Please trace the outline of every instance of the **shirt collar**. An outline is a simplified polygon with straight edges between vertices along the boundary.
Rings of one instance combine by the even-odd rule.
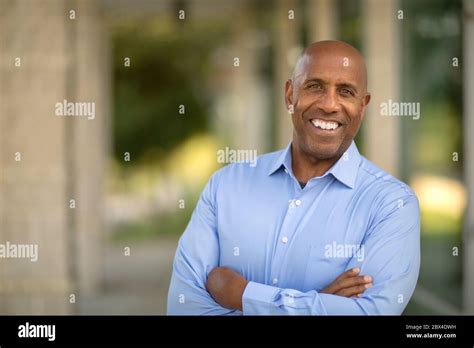
[[[283,166],[284,166],[287,171],[292,173],[291,163],[291,141],[287,146],[280,154],[277,158],[276,160],[271,167],[269,173],[268,171],[268,175],[271,175],[277,171]]]
[[[354,141],[352,141],[351,145],[343,155],[323,176],[326,176],[331,173],[336,179],[350,188],[354,188],[359,166],[361,159],[360,154]],[[283,166],[290,175],[294,177],[292,169],[291,141],[286,148],[277,158],[271,167],[268,175],[271,175],[277,171]]]

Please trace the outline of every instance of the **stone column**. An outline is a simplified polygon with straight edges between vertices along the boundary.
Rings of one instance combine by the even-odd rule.
[[[337,2],[333,0],[310,0],[307,5],[308,12],[306,17],[308,25],[309,39],[309,43],[324,40],[333,40],[338,39],[337,35],[338,35],[337,6]]]
[[[108,63],[107,48],[99,2],[90,0],[63,1],[59,0],[46,0],[39,2],[24,0],[0,0],[0,243],[31,244],[38,246],[38,260],[34,262],[24,258],[0,258],[0,314],[55,314],[74,313],[81,294],[97,289],[101,269],[102,201],[102,188],[107,139],[108,95],[107,69]],[[95,118],[56,115],[56,103],[71,102],[95,102]],[[70,302],[74,293],[76,304]]]
[[[375,0],[364,0],[362,3],[364,16],[362,21],[365,25],[364,32],[364,48],[369,78],[369,90],[372,94],[372,99],[370,103],[364,120],[365,152],[366,157],[394,176],[398,175],[400,146],[399,128],[400,121],[397,117],[381,116],[380,111],[380,103],[390,100],[399,102],[399,21],[397,17],[398,1],[394,0],[379,1]]]
[[[256,21],[255,12],[252,6],[252,1],[242,1],[241,4],[236,6],[239,12],[235,14],[237,19],[235,22],[235,42],[233,48],[235,54],[233,59],[238,58],[239,67],[234,67],[232,77],[232,91],[235,102],[233,106],[236,119],[234,123],[234,139],[235,143],[238,148],[255,150],[260,154],[268,150],[267,134],[268,100],[266,93],[266,87],[259,74],[260,50],[260,40],[256,26]]]
[[[303,48],[300,42],[298,33],[304,19],[303,14],[298,7],[298,2],[294,0],[279,0],[276,2],[275,17],[275,56],[274,67],[276,95],[276,103],[275,107],[276,121],[276,132],[277,130],[276,142],[277,148],[282,148],[286,146],[292,138],[293,124],[292,126],[291,116],[285,106],[285,82],[291,78],[292,73],[296,59]]]

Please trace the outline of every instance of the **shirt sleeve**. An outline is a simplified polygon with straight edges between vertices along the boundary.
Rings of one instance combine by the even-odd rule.
[[[287,289],[251,282],[247,286],[243,295],[243,315],[386,315],[398,315],[402,313],[412,295],[417,282],[420,264],[420,220],[418,200],[414,194],[406,194],[400,197],[392,197],[388,203],[382,206],[366,236],[364,243],[364,259],[358,262],[357,257],[353,257],[349,263],[347,269],[358,266],[362,269],[360,274],[373,276],[373,286],[367,289],[360,298],[355,297],[351,298],[328,294],[319,293],[315,291],[303,292],[292,289]]]
[[[173,264],[173,270],[168,294],[167,315],[242,315],[241,311],[226,309],[215,302],[206,289],[205,285],[208,273],[214,268],[218,266],[219,260],[219,247],[216,224],[216,211],[215,198],[219,171],[210,179],[202,193],[188,225],[179,241]]]

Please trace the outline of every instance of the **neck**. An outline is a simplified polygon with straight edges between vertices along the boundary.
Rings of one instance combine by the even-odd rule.
[[[330,168],[336,163],[341,156],[337,156],[333,158],[327,159],[318,159],[310,155],[299,149],[297,144],[294,141],[291,146],[292,156],[292,167],[293,173],[298,181],[304,183],[308,182],[311,178],[321,176]]]

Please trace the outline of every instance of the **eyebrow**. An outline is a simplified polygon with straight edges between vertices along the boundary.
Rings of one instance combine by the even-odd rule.
[[[337,87],[346,87],[354,90],[355,93],[359,92],[355,85],[345,82],[343,83],[336,84]],[[311,78],[304,81],[304,83],[305,85],[312,82],[317,82],[323,84],[327,84],[327,82],[322,79],[318,78]]]

